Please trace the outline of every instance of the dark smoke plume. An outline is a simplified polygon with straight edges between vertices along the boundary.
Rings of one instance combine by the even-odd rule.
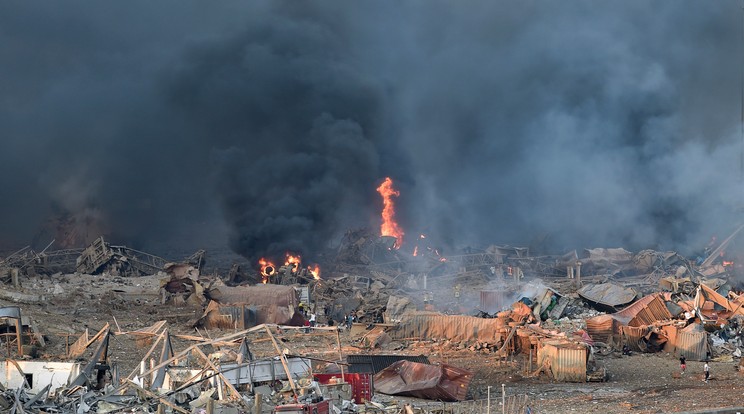
[[[134,2],[123,5],[79,3],[35,5],[21,2],[0,4],[0,132],[4,144],[0,157],[0,242],[6,245],[27,243],[48,218],[63,211],[101,220],[113,239],[142,247],[184,244],[196,249],[209,234],[226,238],[235,250],[249,259],[291,251],[311,257],[335,241],[348,227],[377,226],[380,202],[374,189],[385,176],[392,176],[401,191],[397,213],[407,234],[426,232],[450,248],[495,243],[525,244],[538,235],[550,234],[550,249],[604,246],[608,247],[694,249],[738,223],[742,194],[740,118],[741,26],[738,3],[621,2],[616,4],[581,1],[545,2],[265,2],[206,4],[195,2]]]

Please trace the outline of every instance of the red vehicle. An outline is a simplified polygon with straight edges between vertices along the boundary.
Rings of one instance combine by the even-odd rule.
[[[291,414],[329,414],[329,400],[324,400],[322,401],[313,403],[293,404],[280,405],[275,407],[274,413]]]

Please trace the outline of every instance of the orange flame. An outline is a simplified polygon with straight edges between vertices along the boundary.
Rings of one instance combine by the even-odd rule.
[[[395,214],[394,203],[392,197],[398,197],[401,193],[393,188],[393,182],[390,177],[386,177],[382,184],[377,188],[377,192],[380,193],[383,199],[383,209],[381,215],[382,216],[381,231],[381,236],[391,236],[396,238],[396,241],[393,247],[398,250],[402,244],[404,233],[395,220]]]
[[[315,264],[313,267],[312,265],[308,267],[308,271],[313,275],[314,279],[319,280],[320,280],[320,269],[319,265]]]
[[[734,262],[732,261],[725,261],[724,259],[723,264],[723,266],[733,266],[734,264]]]
[[[413,255],[415,258],[418,254],[418,246],[415,246],[413,253]]]
[[[264,284],[268,283],[269,277],[273,275],[276,271],[276,267],[273,263],[269,261],[264,258],[259,259],[260,271],[262,278],[262,283]]]
[[[285,266],[289,266],[293,264],[292,273],[296,273],[300,268],[301,262],[301,256],[299,255],[293,255],[288,252],[286,254]]]

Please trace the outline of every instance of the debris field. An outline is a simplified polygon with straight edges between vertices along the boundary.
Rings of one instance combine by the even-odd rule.
[[[594,248],[551,256],[531,254],[529,247],[493,246],[444,255],[421,236],[412,255],[397,249],[395,236],[380,236],[367,229],[348,230],[333,257],[321,265],[304,265],[300,256],[289,253],[280,267],[266,259],[251,270],[235,265],[225,275],[206,272],[207,252],[201,250],[177,262],[111,243],[101,237],[84,249],[34,251],[28,247],[5,255],[0,262],[0,316],[3,320],[0,348],[6,355],[1,378],[0,408],[3,412],[56,413],[167,412],[191,413],[292,412],[456,413],[679,412],[739,406],[744,390],[741,379],[744,320],[740,259],[735,255],[740,226],[724,241],[708,247],[699,257],[649,250],[634,253],[620,248]]]

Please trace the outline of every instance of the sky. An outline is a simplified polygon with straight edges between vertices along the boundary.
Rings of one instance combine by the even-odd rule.
[[[670,249],[688,252],[701,249],[714,234],[722,238],[741,221],[744,190],[742,118],[742,10],[740,2],[644,1],[405,1],[270,1],[209,3],[188,1],[75,2],[53,3],[14,1],[0,3],[0,175],[0,243],[23,246],[31,242],[49,219],[66,213],[97,224],[112,242],[157,250],[164,246],[197,249],[204,240],[218,240],[249,260],[291,251],[312,257],[335,245],[349,228],[378,227],[382,201],[374,189],[389,176],[401,193],[396,202],[398,220],[406,232],[403,248],[411,249],[417,235],[424,232],[446,251],[495,244],[530,245],[556,254],[574,248],[611,247]]]

